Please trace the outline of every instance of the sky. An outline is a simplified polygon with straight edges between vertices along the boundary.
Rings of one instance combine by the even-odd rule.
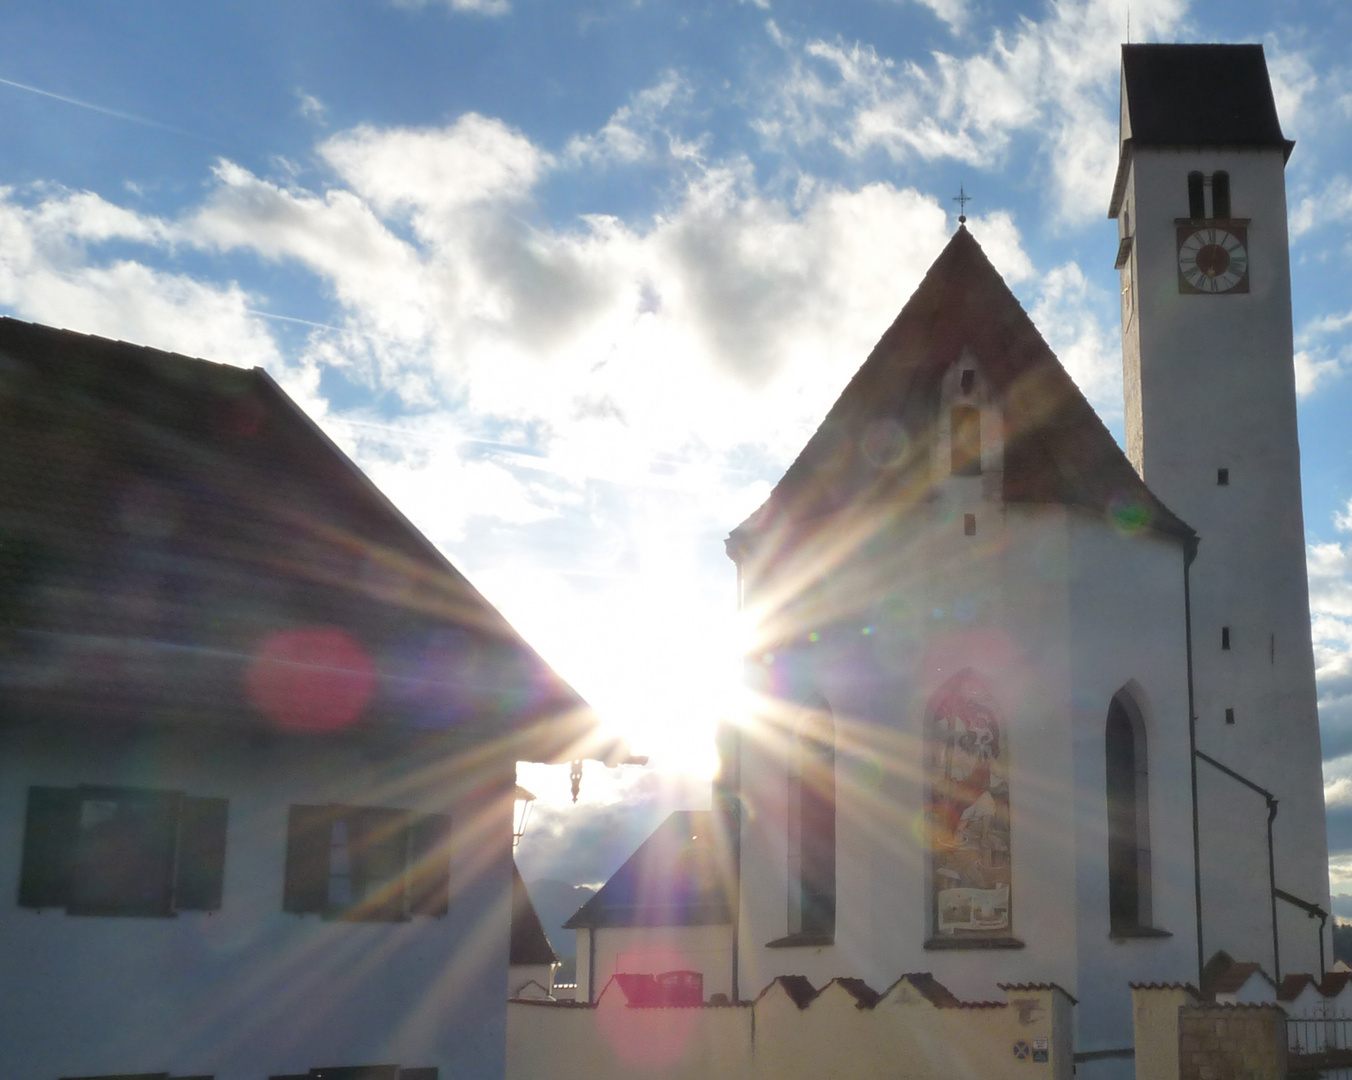
[[[968,225],[1090,401],[1123,438],[1116,226],[1105,217],[1116,163],[1119,47],[1124,40],[1263,42],[1285,131],[1298,144],[1287,168],[1305,517],[1325,757],[1333,892],[1352,894],[1352,460],[1344,433],[1352,395],[1352,6],[1340,0],[835,0],[594,0],[286,0],[282,3],[10,0],[0,10],[0,313],[268,371],[652,765],[611,771],[589,764],[579,805],[569,806],[567,768],[523,768],[521,781],[541,796],[518,855],[526,877],[602,882],[671,808],[707,805],[714,720],[735,706],[741,636],[724,536],[762,501],[955,229],[959,189],[971,196]]]

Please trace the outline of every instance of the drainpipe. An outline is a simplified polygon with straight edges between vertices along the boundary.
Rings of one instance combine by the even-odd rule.
[[[1186,664],[1191,777],[1192,833],[1194,864],[1194,882],[1198,985],[1202,986],[1205,961],[1203,937],[1202,883],[1200,861],[1200,833],[1197,758],[1198,758],[1194,685],[1190,590],[1190,567],[1197,554],[1199,539],[1194,535],[1186,541],[1184,567]]]
[[[1281,973],[1279,951],[1279,939],[1277,915],[1277,891],[1275,877],[1275,861],[1273,839],[1273,825],[1278,809],[1278,800],[1267,794],[1268,817],[1267,821],[1268,853],[1274,958],[1274,982],[1281,983]]]
[[[1196,760],[1200,759],[1265,798],[1268,812],[1267,831],[1270,897],[1274,954],[1274,980],[1280,982],[1280,966],[1276,901],[1280,895],[1286,895],[1276,888],[1275,873],[1275,857],[1273,835],[1273,824],[1278,810],[1278,801],[1271,792],[1202,751],[1196,750],[1194,754],[1194,774]]]

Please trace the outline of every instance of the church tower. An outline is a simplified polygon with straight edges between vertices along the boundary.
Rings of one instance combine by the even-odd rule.
[[[1301,499],[1284,167],[1293,145],[1282,133],[1260,45],[1130,45],[1123,48],[1119,165],[1109,213],[1119,225],[1127,447],[1130,458],[1152,491],[1201,537],[1190,567],[1190,648],[1203,951],[1257,961],[1272,975],[1319,970],[1325,961],[1322,917],[1328,906],[1327,851]]]

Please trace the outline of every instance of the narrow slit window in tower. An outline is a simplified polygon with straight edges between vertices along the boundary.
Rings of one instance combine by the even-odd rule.
[[[1223,171],[1216,171],[1212,177],[1212,196],[1213,212],[1212,217],[1216,219],[1228,219],[1231,215],[1230,185],[1228,173]]]
[[[1199,171],[1193,171],[1188,174],[1187,182],[1188,187],[1189,217],[1194,220],[1201,220],[1205,218],[1204,186],[1204,174]]]
[[[1230,650],[1231,646],[1230,628],[1228,626],[1222,627],[1221,636],[1221,646],[1223,650]]]
[[[969,395],[974,391],[975,377],[975,371],[972,369],[966,369],[961,372],[960,382],[961,392],[965,395]]]
[[[1230,481],[1229,468],[1218,468],[1217,473],[1217,486],[1228,486]]]
[[[1235,710],[1231,707],[1227,707],[1225,710],[1225,721],[1227,725],[1233,725],[1235,722]]]

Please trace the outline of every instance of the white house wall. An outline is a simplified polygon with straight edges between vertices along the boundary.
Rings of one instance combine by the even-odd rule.
[[[214,1075],[215,1080],[256,1080],[273,1073],[302,1073],[315,1066],[380,1062],[439,1067],[441,1077],[501,1077],[504,1069],[505,1007],[503,992],[510,922],[510,764],[504,775],[457,769],[454,761],[418,759],[334,739],[250,741],[244,733],[82,733],[73,739],[12,725],[0,727],[0,988],[0,1046],[4,1047],[4,1075],[12,1080],[51,1080],[58,1076],[159,1071]],[[223,902],[216,912],[186,911],[170,918],[75,917],[57,909],[38,911],[16,906],[27,791],[30,785],[74,786],[82,783],[148,787],[229,799]],[[395,923],[350,923],[282,912],[288,806],[329,802],[452,814],[451,904],[448,916]]]

